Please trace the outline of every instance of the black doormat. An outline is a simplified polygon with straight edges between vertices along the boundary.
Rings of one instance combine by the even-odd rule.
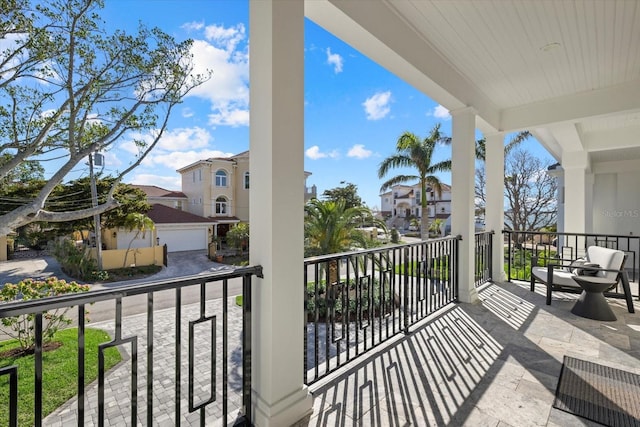
[[[640,426],[640,375],[571,357],[565,356],[556,391],[556,395],[553,407],[608,426],[633,427]]]

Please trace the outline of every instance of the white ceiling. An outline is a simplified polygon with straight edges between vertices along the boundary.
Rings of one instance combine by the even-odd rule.
[[[477,126],[484,132],[530,129],[558,160],[577,151],[590,151],[592,161],[614,161],[619,159],[640,158],[640,25],[640,0],[310,0],[306,0],[305,12],[308,17],[451,110],[471,106],[478,112]]]

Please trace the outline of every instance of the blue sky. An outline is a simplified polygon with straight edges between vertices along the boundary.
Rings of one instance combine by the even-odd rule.
[[[441,123],[444,132],[450,136],[451,122],[447,110],[307,19],[305,26],[305,169],[313,174],[306,183],[317,186],[319,194],[345,181],[357,185],[360,196],[371,207],[380,206],[379,189],[383,181],[376,176],[380,161],[394,152],[396,139],[406,130],[424,137],[436,123]],[[197,69],[211,68],[214,73],[213,78],[191,94],[172,116],[168,131],[161,142],[140,166],[125,178],[125,182],[156,185],[169,189],[180,189],[180,176],[175,170],[198,160],[216,156],[236,154],[249,148],[249,52],[248,1],[186,0],[107,0],[102,15],[109,29],[134,30],[139,21],[159,27],[179,40],[191,38],[195,41],[193,52]],[[126,167],[123,161],[131,147],[130,142],[125,141],[105,155],[107,173]],[[442,147],[436,154],[435,161],[450,157],[450,148]],[[533,141],[528,145],[538,156],[547,154]],[[444,173],[440,178],[450,184],[450,175]]]

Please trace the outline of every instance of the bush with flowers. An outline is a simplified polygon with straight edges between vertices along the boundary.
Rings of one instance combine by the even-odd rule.
[[[54,277],[50,277],[43,280],[29,279],[22,280],[16,284],[7,283],[0,290],[0,313],[2,303],[31,300],[58,296],[66,294],[85,292],[89,290],[89,285],[80,285],[74,281],[70,282]],[[2,317],[1,322],[5,329],[5,333],[18,341],[23,352],[27,353],[34,349],[35,341],[35,314],[27,314],[13,317]],[[71,319],[65,316],[67,312],[72,306],[43,312],[43,328],[42,333],[43,345],[51,341],[55,333],[61,328],[71,323]]]

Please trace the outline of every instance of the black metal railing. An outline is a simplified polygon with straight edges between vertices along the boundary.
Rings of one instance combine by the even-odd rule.
[[[458,237],[447,237],[408,245],[401,245],[379,249],[322,256],[305,259],[304,266],[305,298],[304,303],[305,314],[304,335],[305,358],[304,363],[304,380],[307,385],[315,382],[357,357],[400,333],[408,333],[411,326],[449,304],[457,302],[458,294]]]
[[[10,401],[0,403],[9,407],[9,426],[18,426],[18,401],[22,399],[34,399],[34,424],[39,427],[43,422],[43,366],[48,362],[43,356],[43,322],[47,321],[47,311],[77,306],[78,347],[77,352],[78,381],[76,409],[77,425],[105,424],[105,393],[114,394],[107,383],[112,371],[104,372],[104,354],[107,349],[114,346],[127,353],[130,383],[118,379],[118,384],[129,388],[127,393],[116,393],[118,402],[128,393],[130,399],[123,407],[129,408],[129,414],[119,414],[132,425],[156,425],[161,410],[165,420],[173,425],[180,425],[181,421],[190,420],[204,425],[217,418],[226,425],[231,410],[238,411],[236,421],[250,424],[251,392],[251,281],[253,276],[261,276],[263,268],[256,266],[235,269],[209,275],[192,276],[176,280],[126,286],[28,301],[18,301],[0,305],[0,318],[34,314],[35,342],[34,354],[35,364],[32,396],[20,396],[16,379],[22,374],[15,365],[0,369],[0,377],[7,375],[9,379]],[[98,391],[93,385],[85,386],[85,310],[92,304],[92,310],[105,309],[113,301],[113,318],[99,325],[111,324],[113,341],[102,343],[98,348]],[[142,322],[138,316],[123,316],[123,302],[129,312],[134,307],[146,307],[146,319]],[[230,290],[243,295],[242,308],[235,306]],[[146,360],[146,370],[138,371],[139,357]],[[221,298],[212,298],[212,292],[221,292]],[[144,399],[146,410],[138,402],[139,396]],[[188,359],[182,356],[184,349],[188,349]],[[197,382],[209,386],[195,388]],[[97,405],[85,403],[97,399]],[[183,340],[183,333],[188,331],[188,338]],[[158,390],[168,392],[160,397]],[[230,330],[242,332],[231,335]],[[164,312],[173,309],[174,315]],[[162,402],[159,409],[153,405]],[[171,345],[160,345],[156,341]]]
[[[493,277],[492,264],[493,238],[495,233],[492,231],[475,233],[474,242],[474,257],[475,261],[474,270],[474,283],[477,288],[487,282],[491,281]]]
[[[632,282],[637,281],[640,268],[640,236],[553,232],[539,232],[504,230],[505,242],[505,253],[506,267],[508,280],[530,280],[531,268],[531,258],[536,257],[540,265],[545,265],[549,260],[562,264],[569,264],[572,260],[585,255],[588,247],[594,245],[623,251],[627,257],[624,267],[627,271]]]

